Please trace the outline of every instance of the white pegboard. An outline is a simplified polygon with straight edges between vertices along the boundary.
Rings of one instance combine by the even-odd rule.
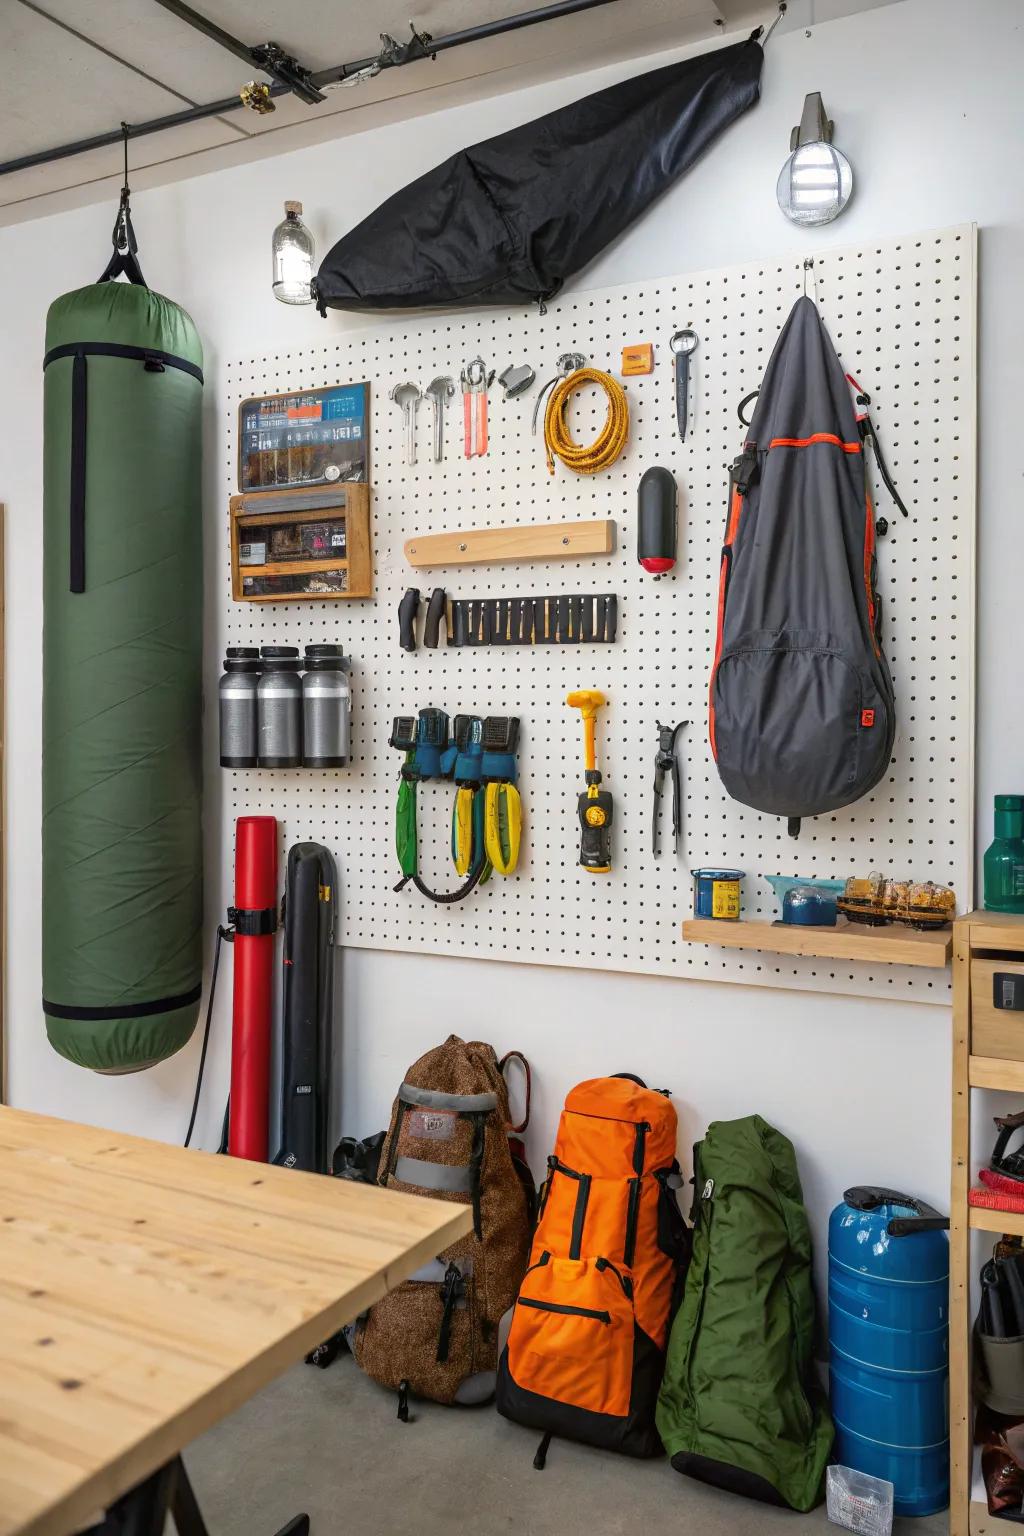
[[[816,252],[813,273],[819,307],[843,363],[872,395],[872,417],[911,517],[906,523],[876,487],[877,510],[891,523],[878,555],[884,638],[897,696],[897,737],[890,771],[872,794],[838,813],[806,821],[795,843],[779,820],[744,808],[724,795],[707,744],[707,700],[729,465],[743,444],[736,404],[759,384],[770,352],[804,280],[800,258],[561,296],[543,316],[535,309],[469,312],[381,325],[300,351],[228,363],[220,388],[228,406],[224,497],[236,490],[236,407],[246,396],[370,380],[374,600],[251,605],[231,602],[226,537],[221,552],[226,644],[340,642],[351,659],[354,757],[346,771],[225,771],[225,814],[274,813],[288,843],[310,837],[335,850],[341,871],[341,944],[946,1002],[949,982],[942,972],[731,951],[682,942],[679,922],[693,910],[689,868],[722,864],[745,869],[744,916],[776,915],[765,873],[840,876],[873,871],[953,883],[962,905],[971,897],[975,419],[975,228],[966,226],[855,248]],[[397,895],[393,824],[400,755],[386,745],[393,716],[431,705],[455,713],[520,715],[524,836],[519,870],[450,907],[434,906],[410,887]],[[448,414],[444,462],[432,463],[430,405],[420,407],[417,465],[405,465],[401,414],[388,395],[396,381],[427,383],[479,354],[496,370],[528,359],[545,381],[562,351],[581,350],[594,365],[617,373],[623,344],[651,340],[657,349],[654,374],[625,381],[631,412],[630,445],[613,469],[594,478],[546,472],[541,441],[529,433],[535,392],[505,404],[496,384],[490,395],[490,450],[486,458],[464,459],[460,394]],[[616,591],[620,635],[615,645],[399,649],[397,606],[408,585],[464,597]],[[612,557],[415,571],[404,562],[403,541],[415,532],[612,516],[618,541]],[[616,804],[613,873],[597,879],[577,869],[576,796],[582,780],[581,718],[563,702],[571,687],[600,687],[610,701],[598,719],[599,762]],[[636,489],[650,464],[667,465],[679,484],[679,561],[673,575],[655,581],[635,563]],[[664,801],[660,860],[649,851],[656,720],[684,720],[685,856],[673,857],[668,798]],[[443,890],[458,884],[448,856],[452,786],[420,786],[420,868]],[[701,338],[691,369],[692,420],[685,444],[676,437],[670,333],[691,325]],[[604,417],[603,395],[576,409],[575,436],[587,441]]]

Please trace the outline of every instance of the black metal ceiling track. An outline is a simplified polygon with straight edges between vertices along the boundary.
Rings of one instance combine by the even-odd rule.
[[[270,97],[294,94],[310,106],[324,101],[323,87],[423,60],[456,48],[613,3],[620,0],[563,0],[435,38],[414,31],[411,39],[400,46],[383,34],[381,53],[312,73],[272,42],[248,46],[196,12],[181,0],[156,0],[160,5],[255,69],[271,77]],[[113,130],[0,163],[0,177],[123,142],[125,131],[119,126]],[[135,139],[240,109],[243,104],[238,95],[190,107],[147,121],[126,125],[127,138]]]

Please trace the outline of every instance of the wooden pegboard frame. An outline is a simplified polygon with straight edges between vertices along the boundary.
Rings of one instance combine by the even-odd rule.
[[[687,945],[678,932],[692,905],[688,868],[720,863],[746,869],[745,916],[774,915],[766,873],[842,876],[874,870],[953,883],[963,906],[972,895],[976,234],[968,225],[865,246],[817,251],[813,272],[818,304],[844,365],[871,392],[873,419],[912,518],[905,523],[876,486],[877,509],[891,524],[878,552],[885,644],[896,688],[898,729],[891,770],[872,794],[844,810],[808,821],[795,844],[777,819],[748,810],[724,796],[707,744],[706,706],[729,464],[743,443],[736,402],[759,384],[768,356],[805,278],[799,257],[562,296],[548,310],[482,311],[390,322],[285,355],[230,361],[219,380],[226,410],[223,516],[236,479],[234,423],[238,402],[247,395],[371,380],[372,541],[378,576],[374,601],[340,605],[299,602],[260,607],[230,603],[226,530],[223,547],[221,643],[338,641],[352,657],[353,759],[346,771],[225,772],[227,839],[236,814],[268,811],[282,819],[286,839],[314,838],[336,851],[343,881],[341,944],[948,1002],[945,974]],[[520,714],[523,724],[519,761],[526,822],[520,870],[447,909],[434,906],[410,890],[394,895],[393,807],[400,758],[387,745],[392,716],[430,705],[456,712]],[[632,417],[629,447],[611,471],[592,478],[546,474],[540,440],[529,435],[534,392],[507,403],[491,389],[489,455],[465,461],[459,395],[448,415],[444,461],[432,463],[429,407],[420,408],[418,464],[405,464],[401,414],[388,398],[392,384],[410,378],[422,386],[480,353],[497,370],[528,358],[545,380],[561,351],[582,350],[594,365],[616,372],[623,344],[654,341],[656,372],[625,381]],[[406,586],[439,584],[458,596],[617,591],[620,639],[614,647],[503,647],[400,651],[396,611]],[[619,539],[610,558],[414,571],[404,562],[402,544],[412,532],[613,516]],[[571,686],[599,686],[610,700],[598,723],[600,762],[616,800],[615,869],[605,880],[578,871],[575,799],[581,776],[581,722],[563,701]],[[679,486],[680,560],[673,575],[654,582],[635,561],[636,490],[642,471],[657,462],[673,470]],[[660,860],[649,854],[655,724],[684,719],[685,859],[673,859],[666,806]],[[447,855],[452,788],[422,787],[422,868],[441,887],[457,883]],[[692,416],[685,444],[676,435],[669,335],[691,325],[701,338],[691,378]],[[576,435],[584,440],[604,415],[597,395],[577,410]]]

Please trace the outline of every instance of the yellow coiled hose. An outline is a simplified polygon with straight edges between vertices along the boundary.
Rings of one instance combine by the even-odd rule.
[[[544,436],[548,472],[554,474],[556,457],[572,471],[579,474],[593,474],[609,467],[618,459],[626,445],[629,427],[629,412],[627,398],[621,385],[609,374],[597,369],[583,368],[570,374],[555,385],[550,393],[545,411]],[[585,447],[577,444],[570,435],[566,418],[567,407],[572,394],[583,386],[591,383],[603,388],[608,398],[608,412],[603,428],[594,441]]]

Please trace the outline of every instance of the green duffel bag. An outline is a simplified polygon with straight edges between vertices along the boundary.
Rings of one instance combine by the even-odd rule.
[[[673,1324],[657,1413],[657,1429],[676,1470],[730,1491],[806,1512],[819,1501],[834,1431],[812,1358],[814,1323],[810,1235],[792,1143],[757,1115],[738,1120],[713,1123],[694,1153],[695,1190],[693,1255],[683,1302]]]

